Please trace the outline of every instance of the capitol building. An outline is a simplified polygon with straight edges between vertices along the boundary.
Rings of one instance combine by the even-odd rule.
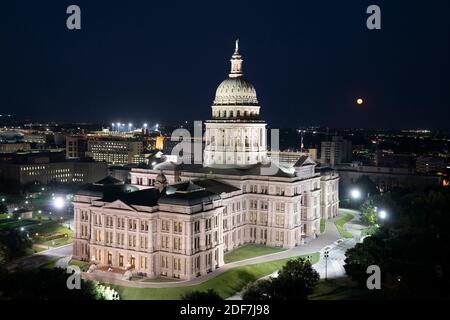
[[[72,258],[92,262],[100,270],[129,271],[151,277],[164,277],[188,280],[208,273],[224,265],[224,253],[245,244],[258,244],[275,247],[292,248],[314,240],[320,232],[320,219],[328,219],[337,215],[339,203],[338,190],[339,176],[334,170],[316,167],[316,163],[306,154],[301,156],[293,166],[282,165],[267,156],[266,124],[260,117],[260,106],[254,86],[243,75],[243,60],[237,44],[231,59],[230,75],[218,86],[212,106],[212,117],[206,123],[202,164],[177,163],[166,159],[145,168],[132,168],[130,185],[109,176],[82,189],[74,197],[75,228]]]

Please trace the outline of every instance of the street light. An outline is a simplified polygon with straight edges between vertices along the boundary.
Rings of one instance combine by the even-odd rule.
[[[325,266],[325,280],[327,280],[327,263],[329,255],[329,251],[327,249],[325,252],[324,250]]]
[[[385,210],[381,210],[380,212],[379,210],[379,218],[383,220],[387,218],[387,212]]]
[[[350,194],[353,199],[359,199],[361,197],[361,193],[360,190],[356,189],[352,189],[354,190],[351,190]]]
[[[65,203],[64,199],[61,197],[56,197],[53,202],[54,207],[57,209],[62,209],[64,207]]]

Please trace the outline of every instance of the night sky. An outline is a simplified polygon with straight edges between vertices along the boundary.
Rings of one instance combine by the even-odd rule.
[[[234,40],[239,37],[246,78],[256,87],[263,118],[273,127],[319,126],[365,128],[411,128],[416,127],[449,129],[450,107],[450,0],[332,1],[109,1],[53,0],[25,1],[15,0],[2,3],[0,9],[0,113],[12,113],[18,118],[45,121],[121,122],[178,124],[182,121],[204,120],[210,118],[210,108],[217,87],[229,72],[229,60],[234,48]],[[71,4],[80,5],[82,13],[82,31],[71,31],[66,28],[66,7]],[[382,9],[382,30],[371,31],[366,28],[366,7],[377,3]],[[367,102],[360,107],[354,102],[360,96]]]

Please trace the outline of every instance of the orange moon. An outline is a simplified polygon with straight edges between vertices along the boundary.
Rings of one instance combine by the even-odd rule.
[[[356,101],[358,105],[362,105],[364,102],[364,100],[360,98],[359,97]]]

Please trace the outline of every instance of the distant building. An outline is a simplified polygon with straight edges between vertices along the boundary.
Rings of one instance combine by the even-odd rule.
[[[23,135],[23,140],[24,142],[40,144],[46,144],[47,142],[47,137],[45,134],[33,133],[28,133]]]
[[[86,136],[82,135],[73,135],[71,136],[67,136],[66,139],[66,158],[69,159],[74,159],[83,158],[87,155],[86,154],[88,147],[87,148],[88,145]]]
[[[445,169],[446,165],[445,161],[444,159],[440,157],[430,156],[419,156],[416,160],[416,171],[419,173],[434,173],[439,172]]]
[[[0,152],[3,153],[11,153],[19,151],[25,151],[30,150],[30,144],[28,143],[0,143]]]
[[[103,139],[88,140],[88,151],[86,155],[92,158],[96,161],[103,161],[112,165],[124,165],[138,162],[142,159],[136,156],[142,155],[144,151],[144,142],[142,141],[130,139],[108,138],[101,138]]]
[[[164,148],[164,136],[157,136],[156,139],[155,149],[159,150],[163,150]]]
[[[64,159],[64,153],[61,152],[53,154],[49,152],[30,152],[21,154],[13,154],[8,157],[4,156],[0,162],[0,179],[17,183],[22,185],[30,183],[34,183],[47,184],[52,182],[81,184],[90,183],[96,181],[107,174],[107,165],[104,163],[84,160],[72,161]]]
[[[316,149],[311,149],[306,151],[304,152],[287,152],[289,151],[278,152],[268,151],[267,153],[267,157],[272,160],[280,164],[280,165],[293,166],[298,160],[301,156],[306,155],[310,156],[311,159],[315,161],[317,160],[316,158],[317,154]],[[312,152],[311,154],[310,151],[311,150]]]
[[[351,161],[352,157],[352,143],[349,141],[344,139],[340,136],[333,136],[331,141],[322,141],[321,146],[321,154],[320,163],[324,165],[328,165],[332,167],[339,164],[343,163],[347,163]]]
[[[336,167],[341,179],[341,187],[346,188],[352,186],[360,177],[365,176],[369,177],[376,185],[381,192],[387,191],[395,187],[414,188],[421,189],[432,186],[440,186],[442,183],[442,177],[438,175],[433,175],[417,174],[413,168],[402,168],[382,167],[362,165],[363,164],[357,162],[349,164],[341,165]]]

